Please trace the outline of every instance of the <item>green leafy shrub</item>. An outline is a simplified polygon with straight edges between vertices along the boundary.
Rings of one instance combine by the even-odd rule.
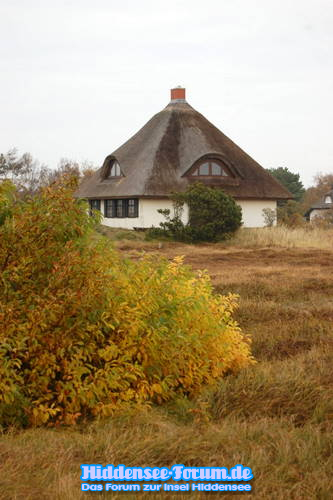
[[[233,198],[220,189],[216,189],[208,187],[200,183],[194,183],[188,187],[184,193],[175,193],[172,197],[174,204],[174,216],[170,217],[170,210],[158,210],[165,217],[166,221],[161,223],[159,228],[151,228],[148,233],[148,238],[160,237],[164,237],[182,241],[194,242],[203,241],[220,241],[228,238],[241,226],[242,216],[242,211]],[[189,220],[187,224],[184,224],[181,217],[184,204],[188,205],[189,213]]]
[[[11,217],[13,206],[16,201],[16,188],[10,181],[6,180],[0,184],[0,226],[5,223],[6,218]]]
[[[0,227],[0,264],[2,285],[0,289],[0,404],[1,426],[14,421],[23,425],[26,418],[28,425],[74,423],[80,418],[109,415],[129,405],[150,402],[161,403],[182,395],[191,397],[197,394],[205,384],[210,384],[225,373],[237,371],[252,362],[248,338],[242,333],[232,317],[237,297],[214,295],[209,278],[205,273],[193,274],[178,258],[171,262],[151,257],[144,257],[138,261],[127,260],[110,247],[110,241],[94,232],[99,216],[89,217],[87,203],[73,200],[72,188],[64,182],[43,190],[39,195],[15,205],[9,186],[3,187],[1,196],[9,202],[1,204],[10,212]]]

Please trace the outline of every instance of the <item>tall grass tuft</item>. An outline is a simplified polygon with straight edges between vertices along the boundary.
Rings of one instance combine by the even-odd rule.
[[[233,238],[229,240],[229,244],[242,247],[275,247],[298,248],[310,248],[331,249],[333,246],[333,229],[327,230],[310,226],[305,228],[304,227],[296,228],[289,228],[285,226],[275,226],[277,227],[253,228],[243,228],[239,230]]]

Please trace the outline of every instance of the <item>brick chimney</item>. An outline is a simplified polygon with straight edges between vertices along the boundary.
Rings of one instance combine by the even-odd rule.
[[[171,101],[176,101],[180,100],[181,101],[185,101],[185,95],[186,91],[184,87],[178,86],[178,87],[171,89]]]

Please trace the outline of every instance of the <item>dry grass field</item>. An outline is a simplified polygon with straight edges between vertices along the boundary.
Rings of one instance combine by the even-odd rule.
[[[239,243],[194,246],[168,243],[144,242],[141,237],[131,241],[119,239],[117,247],[132,258],[140,258],[141,252],[157,252],[169,258],[183,254],[185,262],[195,269],[208,269],[217,292],[224,294],[232,292],[240,295],[237,319],[244,331],[253,335],[252,348],[257,364],[238,375],[221,380],[216,387],[207,389],[197,401],[179,400],[171,405],[158,408],[145,408],[135,413],[70,429],[35,429],[4,434],[1,438],[0,455],[1,499],[41,499],[122,498],[205,498],[207,494],[162,493],[158,495],[153,494],[81,493],[79,480],[81,463],[122,464],[129,466],[169,466],[179,463],[195,466],[232,466],[239,463],[251,467],[254,473],[252,497],[263,499],[331,499],[333,490],[333,254],[326,243],[310,245],[261,246],[258,242],[252,246]]]

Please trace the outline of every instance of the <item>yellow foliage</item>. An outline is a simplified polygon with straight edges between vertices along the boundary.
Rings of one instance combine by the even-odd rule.
[[[109,415],[129,405],[147,402],[162,403],[180,394],[197,395],[204,384],[210,384],[227,372],[239,370],[253,361],[250,354],[249,341],[232,318],[238,297],[215,295],[208,275],[202,272],[196,276],[177,258],[170,262],[154,257],[144,257],[136,262],[125,259],[109,246],[109,241],[96,238],[92,230],[98,216],[88,217],[86,203],[74,201],[71,190],[65,184],[45,190],[40,196],[24,202],[12,203],[0,228],[0,266],[3,285],[0,289],[0,419],[4,423],[9,409],[23,424],[22,409],[29,425],[72,424],[80,418]],[[5,198],[5,186],[1,195]]]

